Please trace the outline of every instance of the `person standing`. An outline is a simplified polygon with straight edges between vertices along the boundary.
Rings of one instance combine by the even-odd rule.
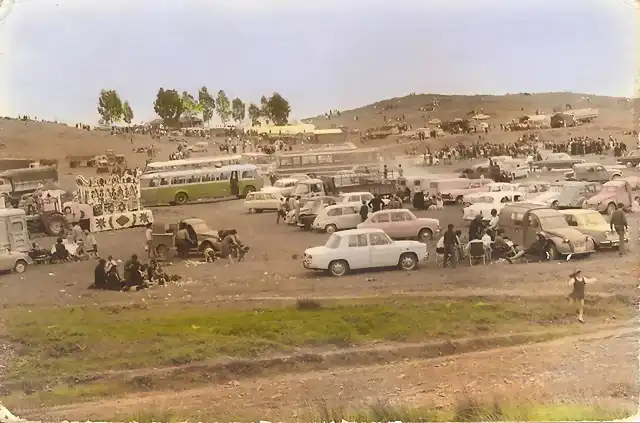
[[[153,258],[154,255],[152,246],[153,236],[152,224],[150,223],[146,225],[145,230],[145,248],[147,251],[147,255],[149,259]]]
[[[572,292],[569,294],[568,298],[571,303],[578,305],[577,314],[578,321],[584,324],[583,314],[584,310],[585,288],[587,283],[592,283],[597,280],[594,278],[587,278],[583,277],[580,269],[576,269],[572,274],[570,274],[569,284],[572,288]]]
[[[628,229],[628,225],[626,217],[624,210],[624,204],[618,203],[616,210],[612,214],[610,220],[610,226],[611,230],[616,232],[619,237],[619,254],[620,256],[624,255],[625,251],[625,234]]]
[[[454,225],[449,223],[447,230],[443,236],[444,260],[443,264],[443,268],[449,267],[448,266],[449,259],[451,262],[451,267],[455,268],[457,264],[457,252],[459,245],[459,241],[457,236],[454,230]]]
[[[366,202],[363,199],[359,212],[361,219],[362,222],[365,222],[367,219],[369,211],[369,208]]]

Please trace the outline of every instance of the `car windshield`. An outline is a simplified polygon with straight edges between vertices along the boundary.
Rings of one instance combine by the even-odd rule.
[[[619,186],[617,185],[604,185],[602,188],[603,191],[608,192],[617,192],[619,188]]]
[[[565,219],[563,215],[558,216],[547,216],[540,219],[542,229],[564,228],[569,226]]]
[[[341,240],[341,236],[336,234],[332,234],[330,238],[328,240],[325,245],[325,247],[332,249],[336,249],[340,246]]]
[[[580,216],[578,216],[578,220],[581,226],[590,226],[607,225],[607,222],[601,214],[596,212],[597,213],[591,213]]]

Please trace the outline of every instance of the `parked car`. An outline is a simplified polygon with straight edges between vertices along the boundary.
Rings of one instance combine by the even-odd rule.
[[[523,194],[518,192],[508,192],[491,192],[483,193],[482,197],[475,198],[473,203],[463,209],[463,220],[470,221],[474,219],[478,214],[482,216],[484,221],[489,221],[491,218],[491,210],[494,209],[499,213],[505,204],[524,201],[525,198]]]
[[[180,221],[176,224],[169,224],[158,222],[153,222],[152,235],[152,247],[155,252],[156,257],[160,259],[166,259],[175,250],[175,236],[180,224],[184,224],[191,239],[192,243],[190,246],[190,253],[197,254],[201,254],[206,248],[213,248],[214,243],[219,241],[218,232],[211,229],[207,223],[201,219],[197,218],[188,218]]]
[[[616,204],[621,203],[626,207],[631,207],[633,200],[640,201],[640,198],[638,192],[633,190],[632,187],[628,181],[621,179],[620,179],[604,183],[598,193],[586,200],[583,204],[583,208],[587,209],[596,210],[601,213],[605,213],[611,215],[616,209]]]
[[[396,266],[404,270],[412,270],[416,268],[419,262],[428,259],[427,249],[424,243],[416,241],[393,241],[383,230],[374,228],[355,229],[337,233],[333,233],[324,246],[310,248],[305,250],[302,261],[305,268],[314,270],[327,271],[332,275],[337,277],[345,275],[351,270],[389,267]]]
[[[595,244],[591,238],[583,234],[576,229],[569,226],[564,217],[558,210],[525,202],[508,204],[503,207],[499,215],[499,226],[512,241],[524,249],[529,249],[536,240],[538,234],[542,234],[546,240],[544,251],[550,259],[557,259],[563,256],[572,255],[588,255],[595,251]]]
[[[636,167],[640,165],[640,149],[636,149],[629,152],[624,156],[617,159],[617,163],[625,165],[627,168],[631,168]]]
[[[349,193],[343,193],[338,196],[337,203],[358,203],[361,205],[363,200],[368,204],[374,197],[373,193],[367,192],[351,192]],[[389,203],[389,199],[383,196],[382,200],[385,205]]]
[[[529,197],[534,197],[540,194],[549,190],[550,182],[526,181],[521,183],[516,184],[516,189],[517,191],[525,194]]]
[[[601,214],[595,210],[577,209],[568,209],[560,211],[564,216],[569,226],[573,227],[585,235],[590,236],[598,249],[619,247],[620,239],[618,234],[610,229],[610,225]],[[629,242],[628,234],[625,234],[625,242]]]
[[[597,194],[597,193],[601,188],[601,184],[596,182],[577,182],[573,181],[565,184],[564,188],[555,199],[551,202],[551,206],[559,209],[578,208],[582,208],[583,203],[589,198]]]
[[[277,210],[280,204],[283,200],[282,194],[275,192],[249,192],[245,198],[244,204],[244,208],[248,210],[249,212],[254,211],[257,213],[261,213],[265,210]]]
[[[326,207],[320,211],[314,220],[311,226],[313,230],[322,231],[331,234],[339,230],[352,229],[356,228],[362,221],[359,211],[361,203],[338,203],[338,204]]]
[[[537,195],[530,195],[528,198],[528,202],[540,205],[550,205],[554,203],[557,199],[560,194],[564,189],[564,188],[569,182],[557,182],[549,184],[547,191],[542,192]]]
[[[551,153],[542,160],[532,162],[532,166],[543,171],[549,171],[555,169],[571,169],[575,164],[579,163],[583,163],[586,161],[584,159],[572,158],[569,154],[565,153]]]
[[[485,193],[490,192],[511,192],[516,191],[517,186],[513,184],[509,183],[499,182],[495,182],[484,186],[482,190],[479,192],[468,194],[463,197],[463,204],[468,205],[473,204],[475,198],[479,198],[483,197]]]
[[[464,195],[482,191],[486,185],[493,183],[495,182],[491,179],[476,179],[457,178],[453,179],[439,179],[431,182],[429,188],[429,196],[440,195],[444,203],[457,203],[462,204]]]
[[[604,183],[622,176],[622,172],[620,169],[607,167],[596,163],[580,163],[574,165],[572,170],[564,173],[564,175],[566,180],[573,181],[578,181],[597,182]]]
[[[4,250],[0,252],[0,272],[7,272],[12,271],[16,273],[24,273],[26,270],[28,265],[33,263],[33,261],[28,254],[20,251]]]
[[[293,194],[296,188],[297,182],[298,184],[298,179],[292,178],[283,178],[274,182],[272,186],[262,187],[261,192],[279,193],[283,196],[287,196]]]
[[[209,144],[205,141],[200,141],[202,142],[198,142],[193,145],[187,147],[188,152],[207,152]]]
[[[433,239],[434,234],[441,232],[439,220],[431,218],[417,218],[411,211],[404,209],[391,209],[376,212],[369,216],[366,221],[357,225],[358,229],[373,228],[378,228],[382,230],[393,239],[417,239],[426,242]]]
[[[335,197],[327,196],[321,196],[308,201],[301,209],[297,221],[295,218],[295,210],[291,210],[287,215],[287,223],[296,225],[299,227],[306,229],[311,229],[313,222],[321,210],[330,205],[335,205],[337,200]]]

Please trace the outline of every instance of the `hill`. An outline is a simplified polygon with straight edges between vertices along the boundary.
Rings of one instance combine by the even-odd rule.
[[[303,120],[323,129],[342,126],[361,131],[386,125],[385,119],[393,121],[401,120],[415,128],[427,126],[427,122],[433,119],[448,121],[457,118],[465,118],[478,113],[482,113],[490,116],[489,123],[499,125],[521,116],[535,114],[536,110],[548,114],[565,109],[568,103],[573,109],[586,108],[597,108],[601,112],[596,126],[631,129],[634,122],[633,113],[633,102],[620,98],[577,93],[543,93],[535,94],[523,93],[499,96],[484,95],[463,96],[459,95],[417,94],[383,100],[369,105],[350,110],[340,111],[340,114],[327,117],[325,114]]]

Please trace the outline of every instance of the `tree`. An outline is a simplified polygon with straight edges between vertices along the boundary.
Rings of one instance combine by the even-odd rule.
[[[203,121],[209,123],[213,116],[213,112],[215,108],[215,100],[208,91],[207,87],[203,86],[198,93],[198,102],[202,112],[203,117]]]
[[[181,115],[188,118],[191,127],[193,123],[193,119],[200,110],[200,106],[198,102],[196,102],[195,97],[186,91],[183,91],[181,98],[183,110]]]
[[[233,120],[234,120],[238,123],[239,123],[245,119],[246,113],[246,107],[242,100],[238,98],[235,98],[232,102],[231,109],[232,107],[232,114]]]
[[[160,88],[154,103],[154,110],[163,120],[166,125],[174,125],[178,123],[179,119],[183,112],[183,106],[182,99],[178,92],[172,89],[166,91],[164,88]]]
[[[261,110],[260,109],[256,104],[252,103],[250,103],[248,107],[248,114],[251,121],[252,126],[256,126],[260,125]]]
[[[266,112],[269,120],[275,124],[280,126],[288,124],[288,120],[291,110],[290,106],[287,100],[282,97],[279,93],[275,92],[266,102]]]
[[[125,101],[122,108],[122,120],[129,125],[133,122],[134,114],[128,102],[129,101]]]
[[[260,110],[260,115],[268,125],[271,120],[270,117],[271,115],[269,110],[269,106],[267,97],[263,95],[260,101],[261,105]]]
[[[220,90],[217,95],[216,102],[216,106],[217,112],[223,124],[226,124],[229,120],[232,114],[230,101],[223,90]]]
[[[98,103],[97,110],[103,122],[113,125],[113,123],[121,120],[123,113],[123,105],[119,96],[115,90],[107,90],[103,89],[100,93]]]

